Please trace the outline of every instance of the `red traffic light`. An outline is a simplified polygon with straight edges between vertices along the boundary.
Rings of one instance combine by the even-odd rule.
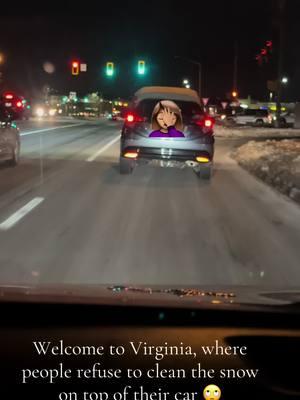
[[[264,55],[262,56],[267,55],[267,51],[264,47],[262,50],[261,48],[261,55]]]
[[[266,47],[271,48],[272,48],[272,44],[273,44],[271,40],[268,40],[266,43]]]
[[[72,62],[72,75],[78,75],[79,73],[79,62],[75,60],[73,61]]]
[[[19,108],[21,108],[23,104],[22,103],[21,101],[17,101],[16,106]]]

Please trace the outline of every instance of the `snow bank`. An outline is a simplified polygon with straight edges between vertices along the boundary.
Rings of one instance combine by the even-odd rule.
[[[237,149],[232,154],[233,158],[243,167],[264,181],[300,204],[300,139],[285,139],[282,140],[250,141]]]

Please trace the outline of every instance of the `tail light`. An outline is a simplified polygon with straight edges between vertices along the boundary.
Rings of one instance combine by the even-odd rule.
[[[127,151],[124,155],[125,159],[126,158],[136,159],[138,156],[138,152],[136,151]]]
[[[206,116],[205,117],[198,120],[196,122],[197,125],[205,129],[206,132],[205,133],[211,132],[213,128],[215,122],[213,118]]]
[[[126,122],[130,123],[143,122],[144,120],[145,119],[141,117],[136,114],[132,113],[128,113],[126,117]]]
[[[19,108],[21,108],[23,104],[22,103],[21,101],[17,101],[16,106]]]
[[[12,99],[13,99],[13,95],[9,93],[5,95],[5,99],[9,100]]]
[[[204,126],[208,128],[212,128],[213,126],[213,121],[211,119],[205,118],[204,121]]]
[[[196,158],[197,162],[202,163],[206,163],[210,161],[208,157],[202,156],[197,156]]]

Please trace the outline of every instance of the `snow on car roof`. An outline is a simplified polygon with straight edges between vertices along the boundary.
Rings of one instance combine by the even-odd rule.
[[[193,101],[200,104],[200,100],[198,95],[196,91],[189,89],[178,87],[151,86],[147,87],[144,87],[135,92],[134,98],[138,100],[147,99],[158,99],[156,98],[165,99],[177,100],[188,101]]]

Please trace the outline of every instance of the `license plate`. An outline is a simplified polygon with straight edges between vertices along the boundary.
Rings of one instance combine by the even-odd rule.
[[[11,107],[12,105],[12,103],[5,103],[5,107]]]

